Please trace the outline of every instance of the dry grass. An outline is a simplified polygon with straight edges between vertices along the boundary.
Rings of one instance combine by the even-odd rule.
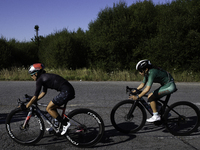
[[[127,70],[121,71],[115,71],[108,73],[101,70],[96,70],[86,69],[86,68],[74,70],[60,69],[48,69],[47,67],[46,71],[49,73],[53,73],[61,75],[63,77],[68,80],[83,81],[140,81],[143,79],[142,78],[139,74],[132,71],[125,71]],[[19,81],[32,80],[26,68],[22,67],[20,68],[13,68],[9,70],[7,69],[2,69],[0,72],[0,80],[5,80],[9,81],[10,80],[14,81],[18,80]],[[198,73],[189,72],[185,71],[186,72],[177,73],[173,72],[171,73],[174,78],[176,82],[200,82],[200,77]]]

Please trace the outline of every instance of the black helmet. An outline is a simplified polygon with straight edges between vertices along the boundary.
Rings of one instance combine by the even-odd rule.
[[[136,66],[136,70],[137,70],[141,72],[147,68],[151,68],[152,66],[152,65],[149,60],[142,60],[138,62]]]

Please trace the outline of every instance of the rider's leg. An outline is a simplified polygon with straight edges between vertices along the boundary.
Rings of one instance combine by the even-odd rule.
[[[59,121],[63,126],[63,132],[62,130],[61,135],[64,135],[65,134],[67,130],[70,125],[70,124],[69,120],[65,119],[62,118],[57,111],[57,106],[60,106],[67,103],[70,100],[74,98],[74,93],[73,91],[71,95],[68,91],[63,91],[59,93],[49,104],[47,108],[47,110],[50,114],[51,115]]]
[[[174,82],[170,82],[168,83],[163,86],[162,86],[154,91],[154,92],[149,94],[148,99],[148,100],[150,103],[151,107],[153,111],[153,115],[152,120],[151,118],[146,120],[149,122],[153,122],[157,120],[157,119],[161,119],[158,117],[156,117],[157,116],[159,116],[156,108],[156,102],[155,100],[162,97],[172,93],[176,91],[176,86]],[[155,117],[154,116],[155,115]]]
[[[56,119],[59,115],[57,111],[57,107],[59,106],[55,105],[51,100],[46,108],[46,111],[54,118]]]
[[[57,121],[61,122],[63,126],[63,132],[62,130],[61,135],[64,135],[65,134],[67,130],[70,125],[70,123],[65,120],[61,117],[57,111],[57,107],[59,106],[55,105],[52,101],[50,101],[46,109],[49,114],[54,118],[58,120]],[[49,128],[46,130],[50,131],[53,129]]]
[[[49,114],[54,118],[56,119],[64,125],[65,125],[68,123],[64,120],[63,119],[59,114],[57,111],[57,107],[59,106],[55,105],[52,101],[50,101],[46,109]]]
[[[153,113],[156,113],[157,111],[156,106],[155,95],[154,97],[153,93],[150,93],[148,96],[148,100],[150,103],[150,105],[153,111]]]
[[[150,103],[150,105],[153,111],[153,116],[151,118],[147,119],[147,122],[152,122],[159,121],[161,119],[160,116],[157,111],[156,106],[156,100],[155,102],[156,97],[152,94],[154,93],[150,93],[148,96],[148,100]]]

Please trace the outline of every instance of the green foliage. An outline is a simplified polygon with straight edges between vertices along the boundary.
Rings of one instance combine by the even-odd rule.
[[[36,43],[30,42],[17,42],[17,41],[13,39],[7,42],[7,43],[11,51],[11,58],[12,66],[9,67],[16,66],[26,66],[35,62],[38,62],[37,49],[37,45],[34,44]]]
[[[80,28],[76,33],[74,32],[69,32],[66,30],[61,31],[63,32],[59,32],[49,36],[42,40],[39,49],[39,58],[43,64],[44,63],[47,66],[55,68],[60,68],[58,67],[64,68],[73,69],[85,67],[88,65],[86,64],[87,58],[87,51],[86,47],[87,47],[85,39],[85,34]]]
[[[9,67],[11,64],[11,52],[8,46],[8,44],[7,44],[5,39],[1,38],[0,41],[0,69]]]
[[[128,7],[126,3],[121,1],[117,4],[114,3],[112,8],[107,7],[99,12],[96,20],[89,22],[89,31],[84,31],[79,28],[75,33],[75,31],[71,32],[66,29],[44,37],[34,37],[31,42],[18,42],[14,40],[7,41],[1,37],[0,42],[0,50],[1,54],[0,65],[0,69],[20,65],[26,66],[39,61],[43,63],[50,68],[64,68],[73,70],[81,68],[86,68],[105,71],[109,73],[126,70],[134,70],[137,62],[142,59],[149,59],[154,64],[170,71],[185,72],[200,72],[200,45],[200,0],[177,0],[170,3],[158,5],[154,5],[152,1],[146,1],[134,3]]]

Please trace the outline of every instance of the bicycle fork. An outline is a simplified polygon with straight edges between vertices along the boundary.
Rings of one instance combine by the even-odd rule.
[[[127,119],[129,120],[134,116],[132,115],[136,107],[139,102],[139,101],[136,100],[132,106],[131,107],[127,115]]]
[[[27,116],[22,126],[22,129],[25,129],[27,124],[28,124],[29,121],[32,115],[32,108],[30,106],[30,111],[29,111]]]
[[[139,102],[141,102],[142,105],[144,105],[142,106],[146,108],[151,115],[153,115],[153,112],[151,108],[145,100],[139,99],[141,100],[136,100],[132,106],[131,107],[127,115],[127,119],[132,119],[130,118],[134,116],[132,115],[135,109]]]

